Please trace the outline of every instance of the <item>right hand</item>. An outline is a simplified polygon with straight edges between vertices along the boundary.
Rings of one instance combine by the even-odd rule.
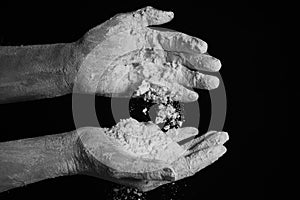
[[[176,100],[184,102],[196,101],[198,97],[197,93],[187,89],[186,87],[193,87],[203,89],[213,89],[218,87],[219,83],[219,79],[215,76],[201,74],[198,70],[213,72],[220,70],[221,64],[219,60],[206,54],[207,44],[203,41],[197,38],[175,31],[158,28],[148,27],[151,25],[158,25],[166,23],[172,19],[174,15],[172,12],[168,12],[157,10],[151,7],[146,7],[130,13],[119,14],[102,24],[88,31],[83,38],[82,43],[82,50],[86,56],[83,60],[79,68],[78,73],[75,79],[74,92],[81,93],[90,93],[108,96],[119,97],[117,96],[127,97],[145,80],[152,84],[163,86],[167,87],[170,92],[176,93]],[[194,71],[187,68],[195,69]]]

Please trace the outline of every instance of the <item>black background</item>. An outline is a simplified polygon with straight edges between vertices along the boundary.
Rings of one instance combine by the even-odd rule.
[[[148,5],[164,10],[172,10],[175,14],[173,21],[162,26],[201,38],[208,43],[208,53],[218,58],[222,61],[221,75],[225,85],[227,98],[227,115],[224,130],[229,132],[230,139],[226,145],[228,152],[214,164],[201,171],[193,177],[179,182],[176,191],[172,191],[172,187],[167,186],[154,190],[148,194],[148,199],[199,199],[205,197],[224,197],[233,198],[268,197],[269,180],[277,180],[280,163],[280,152],[279,143],[275,143],[276,133],[287,131],[282,125],[282,118],[289,118],[282,113],[287,107],[283,100],[287,100],[287,89],[289,84],[285,80],[285,70],[288,64],[282,65],[283,60],[280,33],[279,15],[276,11],[274,5],[263,5],[245,1],[228,3],[213,2],[209,3],[198,1],[191,2],[183,1],[163,3],[159,1],[146,2],[134,1],[120,3],[115,1],[98,2],[76,1],[67,3],[47,1],[38,3],[25,4],[13,3],[3,3],[0,8],[0,45],[4,46],[63,43],[76,41],[87,31],[118,13],[132,11]],[[71,94],[58,98],[27,102],[0,105],[0,141],[5,141],[70,131],[75,129],[72,116],[72,103]],[[48,198],[90,198],[105,199],[113,184],[95,178],[82,176],[63,177],[36,183],[0,194],[0,199],[29,198],[40,198],[44,195]],[[275,98],[269,98],[273,92],[277,92]],[[96,104],[101,105],[101,99],[97,97]],[[100,107],[96,112],[103,112]],[[200,93],[206,94],[202,91],[196,90]],[[272,130],[276,125],[276,131]],[[275,160],[274,164],[270,163]]]

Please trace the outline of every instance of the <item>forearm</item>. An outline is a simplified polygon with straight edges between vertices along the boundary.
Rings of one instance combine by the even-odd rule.
[[[76,131],[72,132],[45,136],[1,143],[0,144],[0,192],[31,183],[54,177],[74,174],[78,173],[79,168],[77,150],[75,145],[77,138]]]
[[[0,103],[47,98],[64,95],[72,92],[72,85],[80,59],[79,52],[76,43],[69,43],[65,44],[41,45],[13,47],[0,47]]]

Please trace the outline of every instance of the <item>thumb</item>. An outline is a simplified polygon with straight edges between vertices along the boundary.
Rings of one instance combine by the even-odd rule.
[[[166,167],[164,168],[152,171],[138,172],[121,172],[113,169],[109,169],[108,171],[111,176],[119,180],[125,179],[126,180],[132,180],[130,179],[137,180],[162,181],[173,181],[176,179],[175,174],[175,173],[172,168],[168,167]]]
[[[172,20],[174,16],[174,13],[170,11],[162,11],[154,8],[150,6],[146,6],[148,7],[143,8],[131,13],[133,20],[134,20],[140,23],[144,26],[155,25],[160,25],[168,22]]]

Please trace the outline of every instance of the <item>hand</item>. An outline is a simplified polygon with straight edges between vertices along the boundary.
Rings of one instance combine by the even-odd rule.
[[[158,159],[150,159],[149,154],[141,156],[136,156],[129,153],[125,148],[121,146],[107,134],[109,130],[100,128],[86,127],[77,130],[80,139],[78,143],[80,151],[80,162],[82,165],[80,173],[91,175],[121,184],[135,187],[143,191],[148,191],[156,188],[162,185],[188,177],[193,175],[197,172],[215,161],[227,151],[223,145],[228,139],[227,133],[213,131],[186,143],[181,146],[178,143],[199,133],[196,128],[187,127],[174,130],[166,134],[165,140],[171,140],[163,151],[158,151],[156,155]],[[162,146],[157,143],[156,147]],[[149,125],[147,130],[151,129]]]
[[[217,77],[200,73],[196,70],[215,72],[220,69],[221,65],[219,60],[206,54],[207,48],[207,44],[203,41],[197,38],[178,32],[162,30],[157,28],[147,27],[151,25],[159,25],[170,21],[174,16],[172,12],[168,12],[157,10],[151,7],[147,7],[131,13],[119,14],[102,24],[92,29],[84,36],[81,50],[86,55],[79,67],[77,75],[75,79],[74,91],[81,93],[96,93],[101,95],[129,97],[143,81],[149,84],[162,86],[176,94],[177,100],[184,101],[195,101],[199,96],[194,92],[184,87],[194,87],[204,89],[213,89],[218,87],[219,81]]]

